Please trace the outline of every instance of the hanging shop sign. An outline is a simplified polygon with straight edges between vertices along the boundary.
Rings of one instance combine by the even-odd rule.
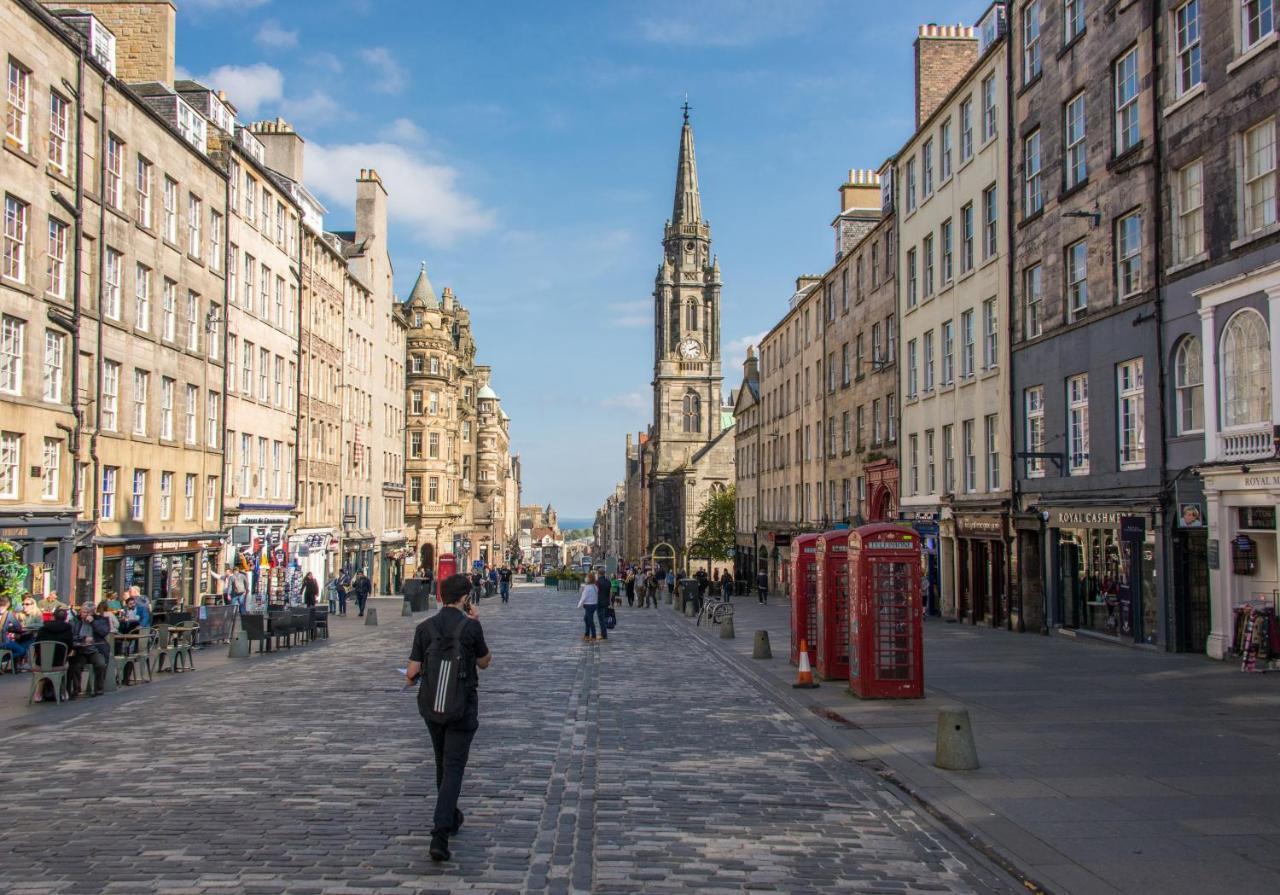
[[[954,520],[957,534],[964,536],[986,536],[999,537],[1004,534],[1004,526],[1002,518],[998,516],[956,516]]]

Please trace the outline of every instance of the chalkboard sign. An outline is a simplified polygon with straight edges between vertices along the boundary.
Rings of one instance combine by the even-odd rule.
[[[1220,566],[1219,541],[1216,539],[1209,539],[1207,543],[1207,564],[1209,569],[1214,570],[1218,570]]]

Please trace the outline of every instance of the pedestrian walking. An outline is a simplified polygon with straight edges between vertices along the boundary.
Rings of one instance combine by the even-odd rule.
[[[734,580],[731,572],[725,571],[720,580],[722,597],[726,600],[731,600],[734,588]]]
[[[223,579],[224,594],[227,598],[229,603],[236,605],[241,613],[245,612],[249,586],[248,574],[244,570],[234,569],[228,564]]]
[[[339,573],[334,576],[333,582],[338,602],[338,611],[339,615],[345,616],[347,609],[347,601],[349,594],[349,583],[346,577],[343,573]]]
[[[628,571],[624,584],[626,599],[628,607],[634,608],[636,593],[636,578],[634,572]]]
[[[351,588],[356,600],[359,616],[364,617],[367,601],[371,593],[371,582],[368,576],[361,569],[356,575],[352,583]]]
[[[757,573],[756,579],[756,583],[758,595],[758,602],[761,604],[767,604],[768,588],[768,576],[766,571],[762,569]]]
[[[675,588],[676,578],[673,570],[669,570],[666,575],[666,585],[669,594],[674,598],[675,594]]]
[[[302,588],[303,599],[304,605],[310,608],[315,608],[318,602],[319,587],[313,573],[308,572],[303,579]]]
[[[611,580],[607,573],[602,572],[597,575],[597,589],[599,596],[596,607],[599,626],[599,640],[608,640],[606,622],[607,611],[610,607],[614,592],[615,582]]]
[[[646,606],[651,602],[655,609],[658,605],[658,590],[659,586],[658,579],[654,574],[650,573],[646,575],[645,590],[645,604]]]
[[[501,599],[504,604],[509,602],[512,577],[512,572],[510,568],[505,566],[499,571],[500,593]]]
[[[584,622],[584,642],[597,640],[596,620],[599,597],[597,585],[593,579],[587,578],[580,589],[580,598],[576,608],[584,610],[583,618]]]
[[[433,814],[429,854],[434,861],[447,861],[452,856],[448,841],[458,833],[464,822],[464,815],[457,807],[471,743],[478,728],[478,671],[489,667],[492,657],[486,643],[476,609],[467,600],[472,584],[465,575],[451,575],[442,582],[441,593],[444,606],[416,628],[406,674],[409,685],[419,682],[418,704],[431,738],[435,762],[437,797]]]

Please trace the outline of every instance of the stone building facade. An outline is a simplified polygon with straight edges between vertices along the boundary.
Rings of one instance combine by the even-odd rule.
[[[1157,596],[1169,570],[1155,533],[1166,523],[1160,495],[1164,447],[1161,436],[1161,358],[1157,283],[1160,264],[1157,128],[1162,120],[1156,90],[1152,3],[1082,5],[1078,16],[1068,17],[1063,3],[1014,4],[1008,21],[1014,98],[1008,212],[1014,240],[1013,401],[1021,421],[1013,433],[1019,507],[1014,558],[1021,620],[1028,629],[1058,628],[1130,642],[1166,645],[1166,604]]]
[[[898,301],[902,349],[898,379],[902,397],[902,512],[921,535],[928,561],[926,604],[929,610],[957,620],[1000,626],[1011,624],[1009,559],[1011,492],[1009,369],[1005,323],[1009,316],[1007,261],[1008,233],[1002,232],[1007,164],[1007,48],[1004,33],[982,21],[975,27],[922,25],[916,41],[917,129],[897,155],[896,174],[901,240]],[[984,19],[1002,16],[1003,5],[995,4]],[[944,57],[941,65],[927,64],[936,53]]]

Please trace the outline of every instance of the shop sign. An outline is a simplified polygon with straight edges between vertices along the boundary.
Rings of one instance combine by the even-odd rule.
[[[865,549],[876,550],[914,550],[915,546],[914,542],[907,540],[901,541],[877,541],[869,542],[863,546]]]
[[[957,533],[964,535],[977,535],[1002,536],[1004,532],[1003,521],[1001,517],[957,516],[955,522]]]
[[[265,514],[261,515],[241,515],[238,522],[243,525],[256,525],[260,526],[275,525],[286,525],[290,522],[291,517],[287,515],[277,514]]]
[[[11,538],[25,538],[30,536],[30,529],[25,527],[15,527],[11,528],[0,528],[0,537]]]
[[[1280,473],[1273,474],[1247,475],[1243,476],[1243,482],[1244,488],[1259,488],[1264,489],[1280,487]]]
[[[791,534],[780,532],[769,532],[769,541],[776,546],[789,546],[791,542]]]
[[[129,553],[154,553],[187,551],[197,549],[199,542],[187,540],[173,541],[137,542],[124,545],[124,552]]]
[[[1135,540],[1140,541],[1145,538],[1145,519],[1140,516],[1122,516],[1120,522],[1120,526],[1121,538],[1125,540]]]
[[[1119,528],[1122,516],[1121,511],[1092,510],[1054,510],[1050,512],[1049,526],[1056,527]]]

